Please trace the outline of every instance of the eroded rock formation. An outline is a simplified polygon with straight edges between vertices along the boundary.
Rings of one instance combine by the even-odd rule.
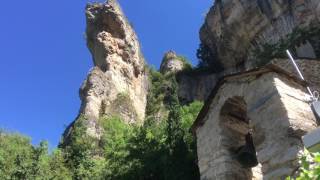
[[[184,62],[179,59],[177,55],[174,51],[171,50],[166,53],[165,54],[163,58],[162,62],[160,66],[160,71],[162,74],[171,73],[175,73],[180,71],[183,70],[185,65]]]
[[[94,65],[80,89],[80,96],[82,103],[80,113],[87,119],[88,125],[88,133],[99,138],[101,131],[98,123],[98,119],[102,116],[118,116],[128,123],[142,123],[145,116],[146,99],[148,86],[147,76],[145,70],[145,63],[144,58],[141,52],[137,36],[122,11],[118,3],[114,0],[110,0],[105,3],[88,4],[86,8],[87,28],[86,32],[87,38],[87,44],[93,58]]]
[[[210,54],[209,61],[216,61],[223,66],[224,70],[214,73],[204,73],[184,74],[178,77],[179,87],[179,95],[182,100],[189,102],[196,100],[205,100],[216,84],[217,80],[226,75],[243,71],[254,68],[260,60],[253,56],[253,51],[260,47],[266,43],[278,43],[280,39],[291,33],[297,27],[307,27],[311,24],[319,23],[320,17],[320,2],[315,0],[290,1],[256,0],[252,1],[248,0],[220,0],[215,2],[214,6],[211,8],[206,17],[205,22],[200,31],[200,38],[201,42]],[[311,86],[318,86],[314,89],[319,89],[317,78],[311,77],[317,75],[311,75],[309,68],[315,69],[320,63],[315,57],[314,60],[309,61],[305,60],[301,60],[302,70],[306,75],[306,80],[311,81]],[[314,57],[314,50],[310,43],[308,42],[297,49],[297,54],[301,57]],[[289,61],[286,59],[281,61],[280,65],[295,74]],[[216,63],[208,63],[212,65]]]
[[[215,4],[210,10],[206,18],[205,23],[201,29],[200,34],[200,38],[203,44],[207,46],[211,52],[215,55],[215,59],[221,62],[224,68],[228,69],[238,67],[242,68],[242,70],[250,68],[253,66],[255,60],[249,57],[254,49],[265,43],[274,43],[278,41],[293,30],[296,26],[306,26],[312,23],[319,22],[319,18],[320,2],[317,0],[284,0],[280,1],[270,0],[220,0],[215,2]]]

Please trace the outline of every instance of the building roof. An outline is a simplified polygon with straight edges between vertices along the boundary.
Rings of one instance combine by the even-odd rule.
[[[206,116],[215,97],[221,86],[230,80],[233,80],[242,78],[250,76],[260,76],[263,74],[269,73],[270,72],[274,72],[287,78],[294,81],[299,84],[305,87],[306,87],[308,83],[304,80],[301,79],[285,70],[278,66],[274,64],[270,64],[261,68],[257,68],[247,71],[233,74],[222,77],[218,82],[215,87],[210,94],[205,102],[204,106],[203,106],[191,128],[191,131],[195,134],[196,129],[200,126],[204,124],[204,119]]]

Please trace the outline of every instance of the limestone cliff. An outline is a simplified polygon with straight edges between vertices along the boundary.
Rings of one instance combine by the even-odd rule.
[[[184,104],[185,103],[189,103],[197,100],[200,101],[205,101],[209,95],[212,90],[215,86],[219,79],[219,75],[218,74],[208,73],[193,73],[195,74],[189,73],[186,73],[182,74],[178,74],[177,79],[179,86],[178,92],[180,101]]]
[[[226,75],[254,68],[260,60],[254,56],[255,49],[259,49],[266,43],[278,43],[292,33],[297,27],[308,28],[312,24],[319,24],[320,18],[320,1],[314,0],[299,0],[294,1],[286,0],[282,1],[264,0],[217,0],[206,16],[205,21],[200,30],[200,38],[203,52],[202,57],[206,58],[208,65],[214,68],[221,65],[223,69],[206,72],[199,70],[195,73],[182,73],[178,76],[179,88],[179,98],[188,103],[194,100],[205,100],[216,84],[217,80]],[[311,81],[311,85],[316,89],[319,89],[319,83],[316,77],[318,73],[314,69],[319,66],[320,62],[316,60],[320,58],[316,56],[316,49],[319,50],[319,39],[316,39],[314,44],[308,42],[296,48],[296,55],[302,58],[307,57],[314,57],[312,61],[305,60],[299,61],[303,71],[306,75],[306,79]],[[297,73],[290,67],[292,66],[286,59],[281,61],[273,60],[293,73]],[[274,57],[267,60],[271,62]],[[309,69],[313,69],[312,74]]]
[[[126,123],[140,123],[144,120],[145,112],[148,82],[145,70],[145,63],[144,58],[141,52],[139,43],[136,35],[122,11],[118,3],[114,0],[110,0],[105,3],[97,3],[87,5],[86,10],[87,27],[86,31],[87,43],[89,49],[92,55],[94,65],[80,89],[80,97],[82,102],[80,112],[88,121],[88,133],[99,137],[100,131],[98,123],[98,119],[102,116],[120,116]]]
[[[252,51],[258,47],[265,43],[274,43],[278,41],[286,35],[292,32],[295,27],[302,27],[307,26],[311,23],[319,22],[320,2],[317,0],[284,0],[280,1],[270,0],[217,0],[207,15],[205,22],[200,31],[200,37],[202,44],[204,44],[215,57],[210,61],[216,60],[220,62],[225,69],[233,69],[236,67],[244,70],[252,67],[255,60],[251,58]]]
[[[160,72],[164,75],[175,74],[178,84],[178,93],[181,104],[186,104],[192,102],[196,100],[203,101],[207,98],[214,86],[218,79],[218,74],[216,74],[204,71],[200,71],[194,72],[191,65],[185,57],[176,54],[174,51],[170,50],[164,54],[160,68]]]

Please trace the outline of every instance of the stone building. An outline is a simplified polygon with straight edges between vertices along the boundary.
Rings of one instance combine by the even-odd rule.
[[[310,96],[306,93],[306,82],[304,82],[275,65],[270,65],[265,67],[227,76],[220,80],[210,95],[194,124],[192,128],[193,132],[196,136],[197,140],[198,163],[202,180],[220,180],[283,179],[287,176],[294,174],[299,166],[298,158],[304,149],[301,139],[303,135],[317,127],[317,123],[309,105]],[[245,167],[243,163],[239,161],[239,147],[243,147],[246,143],[246,137],[250,131],[252,134],[254,155],[257,159],[257,165],[254,167]]]

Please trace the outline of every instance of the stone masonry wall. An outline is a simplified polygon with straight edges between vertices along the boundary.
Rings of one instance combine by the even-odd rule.
[[[200,172],[202,180],[260,179],[261,174],[256,172],[262,171],[263,179],[280,179],[294,172],[298,166],[297,158],[299,154],[303,149],[302,143],[300,137],[308,131],[312,130],[316,127],[315,120],[308,104],[304,98],[306,94],[302,86],[275,73],[269,73],[259,76],[251,76],[230,80],[221,86],[210,106],[210,110],[204,119],[204,125],[198,127],[196,131],[197,141],[197,149]],[[247,169],[242,168],[234,158],[232,147],[235,148],[244,142],[235,142],[229,139],[234,135],[230,135],[231,131],[222,125],[220,113],[221,109],[227,100],[236,96],[243,98],[247,106],[247,114],[250,121],[249,125],[253,130],[253,137],[259,163],[261,164],[261,168],[255,168],[252,175]]]

